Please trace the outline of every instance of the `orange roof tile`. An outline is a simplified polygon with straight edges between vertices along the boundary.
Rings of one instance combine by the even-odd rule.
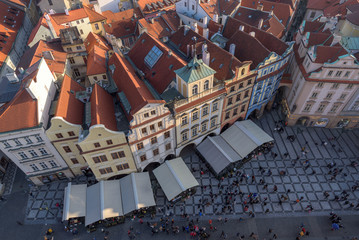
[[[171,11],[166,11],[166,13],[162,14],[161,13],[161,17],[166,23],[173,31],[177,31],[180,25],[180,18],[177,14],[175,10],[169,10]]]
[[[307,9],[323,10],[323,15],[327,17],[332,17],[338,15],[338,14],[344,16],[346,15],[346,7],[355,4],[359,3],[359,0],[349,0],[345,1],[341,4],[340,5],[341,0],[329,0],[331,1],[325,0],[308,0],[307,7]]]
[[[186,62],[184,61],[174,53],[165,45],[159,41],[149,34],[143,33],[132,48],[128,54],[133,63],[144,73],[146,78],[156,90],[161,95],[168,86],[176,76],[174,71],[185,66]],[[147,55],[154,46],[158,47],[162,51],[162,55],[154,66],[150,68],[145,64],[144,60]]]
[[[111,11],[110,10],[102,12],[103,15],[106,16],[107,20],[107,23],[110,23],[118,21],[132,19],[130,18],[134,17],[134,14],[136,14],[136,18],[140,19],[141,18],[143,17],[141,12],[139,8],[132,8],[134,9],[130,9],[123,11],[115,13],[114,13]]]
[[[149,103],[164,103],[164,100],[156,100],[149,90],[144,82],[138,78],[133,68],[127,60],[123,57],[116,53],[110,58],[109,65],[114,65],[115,69],[112,76],[120,92],[124,92],[127,99],[130,104],[131,108],[129,115],[127,115],[127,119],[131,120],[133,115],[137,112],[143,107]]]
[[[89,18],[90,22],[91,23],[95,22],[104,21],[106,20],[106,17],[99,13],[98,13],[95,11],[85,6],[83,8]]]
[[[97,33],[90,32],[84,41],[84,45],[88,53],[91,52],[95,45],[96,46],[97,46],[104,50],[108,51],[112,49],[111,48],[106,39],[100,35],[96,34]]]
[[[21,67],[25,70],[44,57],[46,62],[48,66],[51,71],[59,74],[63,74],[65,70],[65,66],[67,55],[67,53],[63,51],[60,41],[46,42],[41,40],[25,52],[19,63],[17,67],[17,71]],[[49,51],[52,53],[53,59],[48,58],[43,52]]]
[[[13,44],[15,41],[17,33],[21,26],[23,21],[24,16],[24,12],[20,11],[21,10],[16,10],[8,5],[0,1],[0,69],[12,48]]]
[[[162,18],[160,18],[152,19],[153,23],[151,22],[146,21],[145,17],[141,19],[139,19],[138,22],[142,27],[147,29],[147,32],[158,39],[160,39],[167,36],[167,37],[170,36],[173,30],[169,28],[169,27]]]
[[[7,0],[18,5],[22,7],[28,7],[31,1],[32,0]]]
[[[219,8],[220,13],[226,15],[230,15],[239,5],[240,7],[240,1],[234,0],[218,0]]]
[[[176,0],[138,0],[137,2],[138,6],[144,15],[145,15],[160,11],[174,9]]]
[[[69,15],[67,15],[64,13],[59,13],[51,14],[51,16],[56,23],[59,24],[63,24],[81,19],[89,17],[88,16],[84,9],[85,8],[80,8],[80,9],[71,10],[69,11]]]
[[[134,35],[137,28],[137,22],[133,19],[125,19],[127,20],[122,20],[114,22],[108,24],[104,24],[104,28],[106,32],[116,37],[117,38],[126,38],[130,36]]]
[[[89,52],[87,60],[87,76],[101,74],[105,74],[106,72],[106,50],[104,50],[101,48],[95,45],[91,51]]]
[[[217,4],[213,2],[215,1],[204,2],[206,1],[202,2],[201,0],[200,5],[204,11],[208,14],[209,17],[213,19],[214,14],[215,14],[219,15],[217,5]]]
[[[339,46],[325,46],[317,45],[319,46],[315,46],[316,56],[316,58],[314,62],[317,63],[335,62],[338,58],[339,57],[348,54],[348,53],[343,47]]]
[[[92,92],[90,102],[91,100],[91,126],[93,126],[98,124],[102,124],[108,129],[115,131],[117,131],[117,124],[115,116],[114,103],[112,96],[108,93],[101,87],[97,84],[95,84]]]
[[[85,88],[83,87],[66,74],[65,75],[61,87],[60,94],[58,100],[55,116],[63,117],[67,122],[74,124],[82,124],[83,121],[84,103],[76,98],[76,92],[85,90]]]
[[[312,33],[307,33],[307,37],[309,35],[307,48],[308,47],[316,45],[319,45],[330,46],[333,40],[333,35],[329,33],[317,32],[310,32]]]

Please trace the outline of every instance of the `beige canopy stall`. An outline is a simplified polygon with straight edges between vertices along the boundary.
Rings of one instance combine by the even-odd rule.
[[[199,184],[195,178],[186,165],[181,157],[175,159],[167,161],[160,166],[153,170],[153,172],[168,200],[171,201],[173,200],[181,194],[199,185]]]
[[[66,188],[65,186],[64,194],[64,198],[63,215],[62,220],[65,221],[69,220],[71,218],[85,217],[86,213],[86,194],[87,184],[73,185],[72,186],[71,181]]]

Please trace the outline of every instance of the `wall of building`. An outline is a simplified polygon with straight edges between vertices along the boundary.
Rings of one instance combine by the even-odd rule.
[[[99,83],[108,84],[108,80],[106,72],[103,73],[95,75],[89,75],[87,76],[91,85],[96,84],[94,83]]]
[[[357,26],[351,23],[347,20],[345,20],[340,29],[341,30],[339,30],[342,35],[345,36],[359,37],[359,26]]]

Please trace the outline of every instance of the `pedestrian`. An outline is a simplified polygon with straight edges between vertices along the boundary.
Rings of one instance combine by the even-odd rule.
[[[273,191],[276,192],[278,188],[277,189],[277,185],[274,185]]]
[[[269,233],[273,233],[271,232],[273,231],[270,227],[268,231]]]
[[[278,238],[276,234],[274,234],[273,237],[275,239],[277,239]]]

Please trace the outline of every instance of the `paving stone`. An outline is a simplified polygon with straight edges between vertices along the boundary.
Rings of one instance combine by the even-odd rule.
[[[320,204],[323,210],[330,210],[331,208],[330,204],[328,203],[330,202],[327,202],[321,201]]]
[[[303,190],[303,188],[301,184],[294,184],[294,188],[296,192],[302,192]]]
[[[308,193],[306,194],[308,199],[308,200],[312,201],[316,201],[317,199],[317,197],[315,193]]]
[[[43,210],[39,211],[37,215],[37,219],[41,219],[46,217],[47,213],[47,210]]]
[[[254,212],[257,213],[263,212],[263,209],[261,205],[259,204],[254,204],[253,207]]]
[[[38,192],[38,193],[36,197],[36,199],[44,199],[47,192],[45,191],[42,191]]]
[[[321,186],[324,192],[325,191],[330,191],[331,189],[329,185],[330,184],[325,183],[322,183]]]
[[[299,176],[301,183],[309,182],[308,181],[308,180],[307,176]]]
[[[313,191],[313,190],[310,184],[303,184],[303,187],[306,192]]]
[[[338,184],[336,183],[330,183],[330,186],[332,190],[336,191],[340,190],[340,188]]]
[[[292,208],[291,204],[287,202],[286,203],[282,203],[282,207],[285,212],[289,212],[293,211]]]
[[[32,210],[28,213],[27,218],[31,218],[30,219],[32,218],[33,219],[34,217],[35,219],[38,212],[38,210]]]
[[[300,182],[298,177],[296,176],[290,176],[291,179],[293,183],[299,183]]]
[[[35,201],[34,201],[33,205],[31,207],[34,209],[40,208],[42,204],[42,201],[37,200]]]
[[[45,197],[45,199],[53,199],[55,195],[56,192],[54,191],[51,191],[47,192],[47,193]]]

